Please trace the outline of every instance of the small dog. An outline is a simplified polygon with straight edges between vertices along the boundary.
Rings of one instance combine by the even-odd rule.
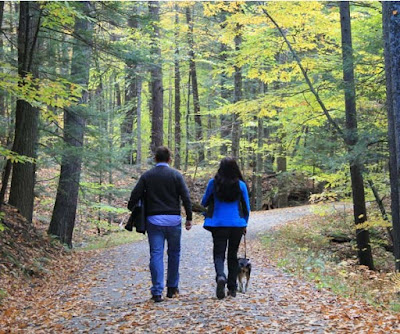
[[[251,273],[251,264],[249,260],[250,259],[242,258],[238,258],[239,270],[238,278],[239,284],[239,291],[243,293],[247,291]],[[246,284],[243,283],[246,278]]]

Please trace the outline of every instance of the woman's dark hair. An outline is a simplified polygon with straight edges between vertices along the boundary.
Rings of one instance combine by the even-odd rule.
[[[217,198],[222,201],[227,202],[232,202],[236,200],[240,199],[241,193],[239,182],[239,180],[244,181],[238,165],[235,159],[228,157],[221,160],[219,168],[214,178],[215,184],[215,193]]]

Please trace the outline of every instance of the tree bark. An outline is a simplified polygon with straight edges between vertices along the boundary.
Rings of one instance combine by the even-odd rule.
[[[127,72],[128,72],[126,77],[128,82],[127,88],[125,94],[125,104],[133,104],[126,111],[124,118],[121,124],[121,148],[126,149],[123,161],[127,164],[133,164],[133,128],[134,118],[137,107],[136,105],[137,101],[137,78],[133,73],[137,69],[133,66],[128,65]]]
[[[2,34],[2,25],[3,21],[4,7],[4,2],[1,2],[0,5],[0,31]]]
[[[202,125],[201,117],[200,112],[200,105],[198,89],[197,75],[195,59],[194,46],[194,40],[193,31],[194,25],[192,16],[190,10],[192,9],[188,6],[186,9],[186,18],[189,29],[188,33],[189,55],[189,66],[191,77],[192,84],[193,104],[194,108],[195,130],[196,141],[198,145],[196,149],[198,153],[198,162],[202,162],[205,157],[203,140]]]
[[[65,108],[64,115],[64,138],[65,148],[62,158],[61,171],[53,213],[49,228],[48,233],[58,237],[62,243],[72,247],[72,238],[75,221],[77,207],[81,169],[83,143],[86,122],[85,115],[85,106],[88,102],[88,92],[86,89],[82,95],[76,106]],[[80,40],[76,40],[72,50],[71,73],[71,81],[84,87],[88,87],[91,52],[91,47]],[[90,41],[92,38],[92,22],[82,17],[76,17],[74,30],[78,36],[86,36],[86,40]],[[83,7],[83,11],[87,16],[91,10],[91,6],[90,2],[80,2]]]
[[[149,1],[149,11],[153,29],[152,38],[151,53],[155,62],[151,66],[150,72],[151,78],[151,108],[152,114],[151,137],[151,142],[150,147],[152,152],[155,152],[155,149],[163,144],[163,92],[162,75],[161,52],[159,41],[160,37],[160,29],[159,25],[160,21],[160,16],[159,12],[160,8],[160,3],[156,1]]]
[[[169,76],[168,91],[168,131],[167,142],[168,147],[172,150],[172,142],[173,132],[172,128],[173,116],[173,109],[172,104],[173,106],[172,87],[172,74],[171,72]],[[172,68],[171,71],[172,73]]]
[[[386,83],[388,126],[389,160],[390,181],[391,189],[392,232],[393,240],[395,263],[395,268],[398,273],[400,270],[400,200],[400,184],[399,180],[400,172],[400,67],[400,19],[399,15],[400,11],[400,2],[382,2],[383,10],[383,29],[385,61]]]
[[[190,105],[191,85],[191,74],[189,70],[189,75],[187,85],[187,101],[186,110],[187,108],[186,117],[186,137],[185,156],[185,162],[184,171],[186,172],[188,168],[189,154],[190,133],[189,127],[190,115]]]
[[[257,141],[256,164],[256,185],[255,189],[256,193],[255,210],[261,210],[262,208],[263,197],[262,188],[262,180],[263,158],[262,152],[263,146],[263,118],[259,116],[258,120],[257,133]]]
[[[233,115],[232,138],[232,155],[237,161],[239,158],[241,128],[241,124],[239,114],[235,113]],[[241,68],[235,64],[234,69],[235,70],[234,75],[234,104],[242,100],[242,75]],[[242,42],[241,27],[237,24],[234,41],[236,53],[240,51],[241,44]]]
[[[232,119],[231,115],[220,115],[221,129],[220,134],[223,141],[227,140],[231,140],[232,126]],[[228,101],[229,97],[229,92],[226,86],[227,82],[227,75],[223,72],[220,77],[220,96],[223,102]],[[220,42],[220,54],[219,59],[222,64],[226,64],[227,60],[227,56],[228,48],[226,44]],[[228,145],[224,142],[222,143],[220,151],[223,156],[227,155],[228,151]],[[222,30],[226,27],[225,19],[226,21],[226,15],[224,12],[221,13],[220,24]]]
[[[5,1],[1,1],[0,4],[0,61],[4,61],[3,38],[3,34],[2,25],[3,21],[4,5]],[[0,90],[0,120],[4,125],[5,115],[6,115],[5,108],[6,104],[5,103],[5,92],[2,90]],[[3,126],[0,130],[0,145],[4,145],[6,141],[7,127]],[[1,68],[0,71],[4,71]]]
[[[288,181],[286,176],[281,174],[278,177],[278,194],[277,199],[278,207],[280,208],[287,207],[288,205]],[[278,156],[277,159],[277,172],[280,173],[285,173],[287,170],[287,160],[286,156]],[[282,148],[280,154],[284,154]]]
[[[38,64],[35,59],[36,55],[37,38],[40,26],[40,13],[38,3],[32,2],[20,2],[20,10],[18,34],[18,73],[21,79],[21,85],[28,72],[32,73],[34,77],[38,77]],[[38,109],[34,107],[24,100],[17,100],[16,111],[16,120],[14,141],[12,150],[19,154],[34,158],[36,157],[36,151],[38,132]],[[13,170],[10,191],[9,203],[18,208],[21,214],[30,222],[32,221],[34,197],[35,171],[36,167],[34,163],[16,163],[12,165]]]
[[[140,71],[138,70],[139,73],[137,79],[137,111],[136,109],[137,117],[137,129],[136,158],[136,162],[140,167],[142,163],[142,113],[141,109],[142,99],[142,75]]]
[[[342,46],[343,70],[343,75],[345,96],[346,126],[345,140],[349,151],[352,156],[350,162],[350,168],[352,191],[353,200],[354,218],[356,226],[356,236],[358,248],[358,256],[361,265],[365,265],[374,270],[373,261],[368,230],[357,227],[367,220],[363,175],[362,176],[363,165],[356,153],[353,151],[358,142],[357,121],[355,93],[354,72],[354,64],[352,44],[351,28],[350,9],[348,0],[340,3],[341,26]]]
[[[180,87],[181,76],[180,74],[179,51],[179,22],[178,7],[176,4],[175,9],[175,30],[174,34],[175,38],[175,47],[174,70],[175,74],[174,83],[174,91],[175,97],[174,101],[175,127],[175,148],[174,167],[179,170],[181,166],[181,153],[180,155],[181,147],[181,115],[180,106],[181,102]]]
[[[139,80],[137,72],[138,72],[138,65],[131,60],[127,60],[126,65],[126,78],[127,84],[125,94],[125,104],[132,105],[126,111],[123,121],[121,125],[121,148],[126,148],[126,153],[124,157],[124,162],[127,164],[133,164],[133,128],[134,120],[138,105],[138,80]],[[136,7],[134,7],[132,16],[128,17],[128,27],[134,29],[139,27],[139,23],[136,17]]]

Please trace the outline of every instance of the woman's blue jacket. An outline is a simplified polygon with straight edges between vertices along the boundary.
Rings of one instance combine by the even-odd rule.
[[[215,196],[214,179],[211,179],[209,182],[201,203],[204,206],[208,208],[204,224],[204,228],[213,227],[246,227],[249,218],[250,208],[249,198],[246,184],[243,181],[239,181],[241,192],[241,198],[233,202],[225,202],[221,201]]]

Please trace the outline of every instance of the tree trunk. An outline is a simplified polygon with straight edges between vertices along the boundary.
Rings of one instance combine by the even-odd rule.
[[[162,72],[160,40],[160,29],[159,25],[160,21],[160,17],[159,13],[160,7],[160,3],[156,1],[149,1],[149,11],[153,29],[151,51],[153,58],[153,63],[150,70],[151,80],[151,108],[152,114],[151,137],[151,142],[150,147],[152,152],[155,152],[155,149],[163,144],[163,95]]]
[[[139,73],[137,79],[138,80],[137,85],[137,111],[136,109],[137,115],[137,133],[136,162],[140,167],[142,163],[142,113],[141,109],[142,99],[142,79],[140,71],[138,70]]]
[[[269,174],[275,173],[274,172],[274,160],[275,162],[274,152],[271,150],[266,152],[266,155],[264,161],[264,173]],[[263,136],[267,143],[272,141],[271,140],[270,138],[272,131],[273,133],[272,126],[269,124],[267,119],[267,124],[263,132],[264,132]]]
[[[3,32],[2,27],[3,20],[4,8],[4,2],[1,2],[0,5],[0,30],[1,34]],[[2,41],[2,36],[1,39]]]
[[[289,206],[288,205],[288,189],[287,179],[284,175],[280,174],[278,177],[278,196],[277,200],[279,209],[280,208]],[[286,156],[278,156],[277,159],[277,172],[280,173],[285,173],[287,170],[287,160]],[[285,153],[281,151],[281,154]]]
[[[257,135],[257,141],[256,164],[256,188],[255,186],[256,196],[255,209],[257,210],[261,210],[262,208],[263,197],[262,186],[262,180],[263,158],[262,152],[263,146],[263,118],[259,116],[258,120]]]
[[[221,129],[220,131],[222,140],[227,141],[231,140],[232,128],[232,116],[228,114],[224,115],[220,115]],[[229,95],[228,89],[226,87],[227,81],[226,74],[222,73],[220,80],[220,96],[223,101],[228,101]],[[225,44],[221,44],[221,61],[226,63],[227,59],[226,52],[227,52],[227,48]],[[228,145],[224,142],[223,142],[221,146],[221,155],[226,156],[228,153]]]
[[[40,24],[40,16],[38,3],[32,2],[20,2],[20,10],[18,36],[18,73],[22,81],[29,71],[34,77],[38,77],[38,64],[35,59],[37,40]],[[36,151],[38,132],[38,109],[34,107],[24,100],[18,100],[16,107],[16,120],[14,142],[12,150],[18,154],[30,157],[36,157]],[[9,203],[18,208],[22,215],[30,222],[32,221],[34,198],[35,170],[35,164],[27,163],[13,163],[13,169],[10,192]]]
[[[357,229],[356,234],[358,249],[358,256],[361,265],[365,265],[372,269],[374,268],[368,231],[357,226],[367,220],[363,177],[362,175],[363,165],[359,158],[353,150],[358,141],[355,92],[354,73],[354,65],[352,43],[351,31],[350,10],[348,1],[344,1],[340,3],[341,26],[342,46],[343,70],[343,75],[345,95],[346,125],[347,131],[345,135],[346,144],[351,155],[353,155],[350,159],[350,169],[352,189],[354,214],[354,218]]]
[[[123,121],[121,125],[121,148],[126,148],[126,153],[123,160],[126,164],[133,164],[133,128],[134,120],[137,108],[138,100],[138,65],[132,61],[128,59],[126,70],[126,80],[127,82],[125,94],[125,104],[130,104],[131,106],[126,111]],[[134,7],[132,16],[128,17],[128,27],[134,29],[139,27],[139,23],[136,17],[137,13],[136,11],[136,7]]]
[[[175,34],[174,32],[175,40],[175,49],[174,68],[175,76],[174,81],[175,99],[174,103],[175,119],[175,148],[174,167],[179,170],[181,166],[181,156],[180,152],[181,148],[181,117],[180,106],[181,102],[180,87],[181,76],[180,75],[179,52],[179,22],[178,7],[176,4],[175,9]]]
[[[190,115],[190,108],[191,82],[191,75],[189,70],[189,74],[187,86],[187,102],[186,109],[187,107],[186,118],[186,137],[185,156],[185,162],[184,171],[186,172],[188,168],[189,154],[190,133],[189,127]]]
[[[85,89],[77,105],[73,107],[65,108],[64,115],[64,142],[66,147],[62,157],[61,171],[53,213],[49,228],[48,233],[58,237],[62,243],[72,247],[72,238],[76,215],[81,169],[82,154],[85,125],[85,106],[88,102],[88,93]],[[71,73],[71,81],[84,87],[88,87],[91,52],[91,47],[80,40],[76,40],[72,50]],[[92,38],[92,23],[85,18],[77,17],[75,23],[74,30],[78,36],[85,36],[89,42]],[[82,2],[83,10],[86,15],[91,11],[91,2]]]
[[[385,63],[386,79],[387,101],[388,129],[390,182],[391,188],[391,207],[393,232],[392,230],[395,262],[395,268],[398,273],[400,270],[400,214],[399,210],[400,202],[400,184],[399,180],[400,172],[400,40],[400,20],[399,16],[400,10],[400,4],[397,2],[382,2],[383,10],[383,30],[385,46]]]
[[[0,191],[0,209],[5,199],[5,195],[7,188],[12,166],[11,161],[7,160],[5,163],[5,166],[1,165],[2,175],[2,185]],[[4,52],[3,47],[3,41],[2,26],[4,14],[4,6],[5,2],[3,0],[0,4],[1,13],[0,14],[1,18],[0,23],[0,59],[2,62],[4,57],[3,52]],[[8,121],[7,126],[0,130],[0,141],[3,136],[7,138],[7,142],[6,147],[8,148],[11,141],[9,132],[11,127],[10,121]],[[6,108],[5,93],[2,91],[0,91],[0,117],[6,117]],[[12,4],[10,4],[10,16],[12,16]],[[11,24],[10,30],[13,34],[13,26]],[[13,52],[13,47],[11,43],[11,49]],[[1,141],[0,144],[4,144]]]
[[[194,109],[195,129],[195,133],[197,145],[196,150],[198,153],[198,162],[202,162],[205,158],[204,149],[203,138],[201,117],[200,112],[200,105],[198,89],[197,75],[195,59],[194,46],[193,25],[194,27],[193,19],[190,10],[192,9],[188,6],[186,9],[186,16],[187,22],[189,29],[188,33],[189,55],[189,66],[191,77],[192,85],[193,103]]]
[[[232,119],[231,115],[220,115],[221,127],[221,138],[223,141],[231,139],[232,125]],[[229,93],[226,87],[227,81],[227,75],[223,72],[220,77],[220,95],[223,103],[229,100]],[[226,44],[222,43],[220,45],[220,62],[225,65],[227,61],[227,55],[228,49]],[[221,155],[227,155],[228,151],[228,146],[225,142],[221,146]],[[225,21],[226,19],[226,14],[223,12],[221,16],[221,29],[224,29],[226,25]]]
[[[168,95],[168,136],[167,140],[168,144],[168,146],[172,151],[172,142],[173,132],[172,128],[173,116],[172,103],[173,105],[172,90],[172,74],[171,72],[169,76]],[[171,71],[172,73],[172,68]]]
[[[4,61],[3,39],[3,35],[2,24],[3,22],[4,4],[6,2],[2,1],[0,3],[0,62]],[[3,125],[5,122],[5,118],[6,114],[5,109],[6,105],[5,102],[5,92],[2,90],[0,90],[0,121]],[[0,130],[0,145],[5,145],[7,132],[7,127],[3,126]],[[0,71],[4,71],[1,68]],[[0,170],[2,169],[1,167]]]
[[[137,97],[137,92],[136,77],[133,72],[136,70],[135,66],[128,66],[127,71],[128,72],[126,77],[128,82],[127,87],[125,94],[125,104],[130,104],[132,106],[127,109],[123,120],[121,124],[121,148],[126,150],[123,161],[127,164],[133,164],[133,129],[134,117],[136,109]]]
[[[232,156],[238,160],[239,158],[241,127],[241,123],[239,118],[239,114],[235,113],[233,115],[232,138]],[[235,64],[234,69],[235,69],[234,76],[234,104],[242,100],[242,75],[241,68]],[[235,44],[235,49],[236,53],[240,51],[242,41],[241,28],[238,24],[235,32],[235,36],[234,40]]]

